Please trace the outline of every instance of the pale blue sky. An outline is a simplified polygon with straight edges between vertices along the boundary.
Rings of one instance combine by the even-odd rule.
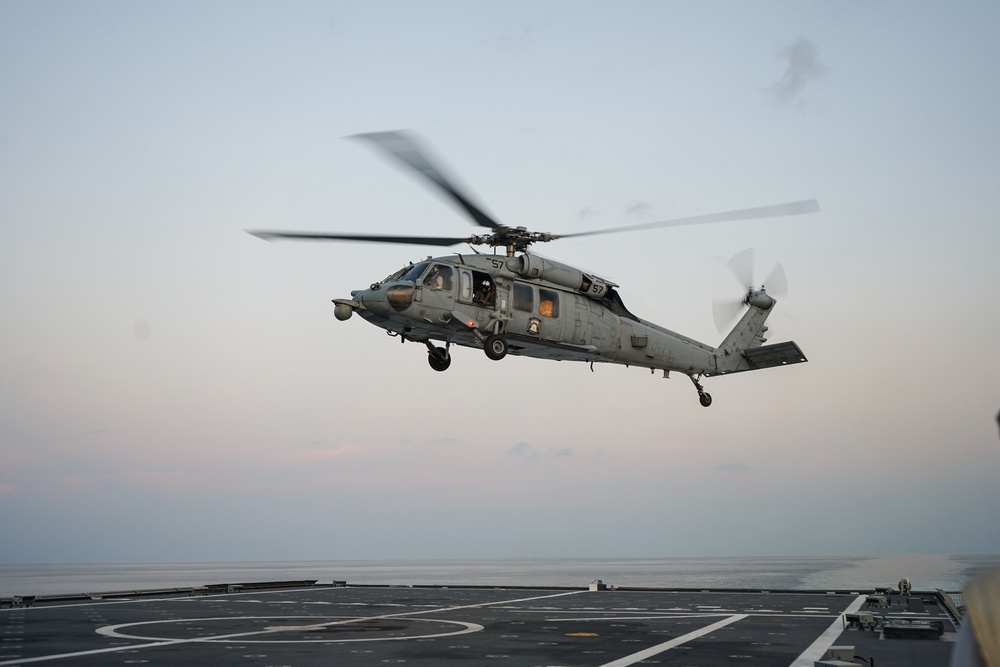
[[[997,437],[1000,309],[1000,121],[1000,7],[994,2],[607,2],[6,2],[0,3],[0,525],[2,562],[342,558],[1000,553],[1000,442]],[[769,322],[771,341],[795,340],[811,360],[805,365],[706,381],[716,403],[703,410],[687,378],[663,379],[640,370],[509,358],[497,364],[477,350],[457,349],[449,372],[432,372],[421,345],[401,345],[358,318],[337,322],[330,303],[435,249],[357,244],[267,244],[243,231],[262,228],[451,235],[472,230],[461,216],[408,175],[346,135],[403,128],[415,129],[486,208],[506,224],[553,232],[581,231],[816,197],[820,215],[567,240],[539,250],[616,280],[629,307],[641,316],[714,345],[712,300],[740,293],[724,263],[743,247],[756,246],[763,275],[780,259],[791,287]]]

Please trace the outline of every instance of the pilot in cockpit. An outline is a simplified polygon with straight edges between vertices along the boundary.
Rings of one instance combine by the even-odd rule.
[[[439,265],[434,265],[431,269],[424,281],[425,286],[433,290],[446,290],[451,288],[451,275],[452,271],[450,267]]]

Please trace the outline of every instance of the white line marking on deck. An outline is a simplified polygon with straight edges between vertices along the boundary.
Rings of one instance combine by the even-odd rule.
[[[796,660],[792,662],[790,667],[812,667],[821,657],[843,631],[843,625],[840,614],[834,621]],[[866,599],[866,595],[860,595],[841,613],[853,613],[859,610]]]
[[[600,667],[625,667],[629,666],[658,654],[674,648],[738,621],[745,619],[748,615],[738,614],[723,619],[717,622],[687,634],[602,665]]]

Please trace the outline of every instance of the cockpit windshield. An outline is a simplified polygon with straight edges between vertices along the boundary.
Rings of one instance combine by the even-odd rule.
[[[425,261],[426,262],[421,262],[398,272],[396,274],[403,273],[398,279],[416,283],[427,268],[430,263]]]
[[[390,274],[380,282],[384,283],[394,282],[400,279],[402,275],[406,273],[410,268],[409,266],[402,268],[397,270]]]

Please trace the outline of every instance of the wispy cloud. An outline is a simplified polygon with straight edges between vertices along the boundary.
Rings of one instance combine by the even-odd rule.
[[[720,464],[714,467],[718,470],[730,472],[738,472],[747,471],[752,469],[751,465],[745,462],[740,461],[738,462],[729,462]]]
[[[825,72],[825,68],[820,62],[816,49],[812,43],[803,37],[795,42],[784,47],[777,59],[785,61],[785,70],[781,78],[768,87],[766,91],[782,103],[790,103],[798,96],[809,82],[819,77]]]
[[[630,202],[626,207],[626,215],[630,217],[640,217],[645,215],[651,211],[653,207],[649,202],[641,201]]]
[[[16,488],[14,484],[0,482],[0,494],[11,494],[15,492]]]
[[[516,445],[507,450],[507,455],[525,459],[529,459],[533,460],[540,459],[553,459],[568,458],[572,456],[572,448],[548,449],[544,451],[540,451],[526,441],[521,441]]]
[[[512,456],[524,458],[538,458],[539,454],[531,444],[524,441],[519,442],[519,443],[507,450],[507,454]]]

